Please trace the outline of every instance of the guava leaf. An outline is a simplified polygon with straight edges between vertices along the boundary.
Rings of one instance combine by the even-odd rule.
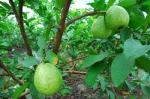
[[[38,64],[38,62],[35,57],[31,56],[27,56],[29,57],[25,57],[27,58],[22,61],[21,60],[21,64],[25,67],[31,67],[37,64]]]
[[[39,36],[41,37],[38,37],[38,39],[37,43],[40,49],[44,49],[46,46],[46,42],[44,37],[43,36]]]
[[[145,85],[141,85],[141,88],[142,90],[145,95],[150,97],[150,86]]]
[[[115,96],[113,92],[109,90],[107,90],[108,96],[109,94],[110,99],[115,99]]]
[[[8,24],[4,22],[0,22],[0,30],[8,31],[9,29]]]
[[[105,91],[107,88],[107,86],[109,82],[106,77],[102,76],[104,75],[100,75],[96,78],[98,78],[98,82],[100,82],[100,84],[102,91]]]
[[[126,42],[124,44],[124,48],[123,46],[124,50],[124,53],[123,51],[124,55],[126,55],[128,57],[132,57],[136,59],[137,58],[143,55],[150,50],[150,45],[143,45],[137,40],[131,39],[130,39],[126,40]]]
[[[114,4],[115,0],[109,0],[108,3],[108,7],[112,6]]]
[[[99,55],[91,55],[87,57],[79,67],[79,69],[81,69],[89,67],[93,65],[97,62],[101,61],[108,56],[108,53],[106,52],[104,52]]]
[[[132,6],[136,4],[136,0],[119,0],[119,4],[118,5],[125,7],[127,7]]]
[[[146,17],[146,23],[149,24],[150,22],[150,15],[149,13]]]
[[[131,29],[127,28],[124,28],[120,30],[120,39],[124,42],[131,37],[132,31],[131,33]]]
[[[32,99],[44,99],[44,95],[43,95],[37,91],[34,85],[34,82],[32,81],[29,88],[30,89],[30,93],[32,97]]]
[[[143,3],[141,5],[141,9],[146,12],[149,13],[150,11],[150,1],[148,0],[143,0]]]
[[[57,55],[50,50],[46,53],[46,60],[55,65],[57,64],[58,60],[58,59]]]
[[[145,71],[150,73],[150,58],[149,57],[144,55],[145,56],[142,56],[136,59],[135,64],[137,67],[142,69],[145,70]]]
[[[134,7],[129,10],[130,20],[129,26],[132,28],[137,29],[143,28],[143,26],[145,23],[145,17],[142,11],[142,9],[141,11],[138,7]]]
[[[24,92],[27,87],[29,87],[29,83],[25,83],[24,85],[17,88],[13,94],[12,98],[13,96],[13,99],[18,99],[20,95]]]
[[[88,71],[85,78],[85,82],[88,87],[92,87],[95,83],[97,76],[104,68],[106,65],[106,64],[99,62],[96,63],[88,69]]]
[[[64,7],[65,4],[65,0],[56,0],[56,6],[60,8],[60,9]]]
[[[90,3],[87,4],[94,8],[94,10],[105,10],[106,9],[106,5],[105,0],[95,0],[94,2]]]
[[[132,57],[127,57],[123,54],[118,54],[120,55],[116,56],[112,63],[111,68],[111,77],[113,82],[116,87],[117,87],[125,80],[132,69],[134,65],[135,61],[136,60]]]
[[[144,27],[144,31],[145,33],[147,29],[149,24],[150,24],[150,13],[148,14],[147,14]]]
[[[0,15],[5,16],[7,12],[5,8],[1,6],[0,7]]]
[[[5,9],[10,10],[11,10],[11,7],[9,6],[10,5],[5,2],[0,1],[0,5],[2,5]]]
[[[59,93],[63,96],[68,95],[66,94],[71,94],[71,88],[69,87],[65,87],[61,89],[60,89]]]

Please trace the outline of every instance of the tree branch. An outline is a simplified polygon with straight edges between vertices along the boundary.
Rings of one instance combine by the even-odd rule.
[[[15,5],[13,1],[14,0],[9,0],[9,2],[15,15],[17,21],[21,32],[22,37],[24,41],[25,46],[27,50],[27,54],[30,56],[32,56],[32,51],[28,41],[27,36],[25,30],[23,19],[23,15],[22,17],[23,11],[22,12],[23,8],[24,0],[19,0],[19,12],[17,12]]]
[[[10,76],[7,74],[0,74],[0,76]]]
[[[53,52],[57,54],[60,46],[62,36],[64,31],[66,27],[80,19],[81,19],[88,16],[92,16],[98,14],[104,14],[107,12],[105,11],[96,11],[88,12],[82,15],[78,16],[71,20],[65,23],[65,22],[69,8],[70,5],[69,2],[70,1],[71,4],[71,0],[67,0],[66,0],[66,4],[62,11],[61,17],[61,21],[59,26],[58,29],[55,40],[55,45],[53,51]]]
[[[77,58],[67,62],[61,63],[63,65],[71,63],[85,58],[88,56],[83,56],[78,58]]]
[[[91,11],[93,12],[88,12],[82,15],[78,16],[71,20],[67,22],[65,26],[66,26],[66,27],[80,19],[81,19],[87,16],[92,16],[98,14],[105,14],[107,12],[105,11]]]
[[[11,77],[13,77],[11,78],[19,84],[19,85],[23,85],[23,82],[21,81],[17,78],[15,76],[12,72],[8,70],[6,66],[5,66],[1,60],[0,61],[0,67]]]
[[[78,74],[85,75],[87,73],[85,72],[72,70],[68,70],[70,71],[64,71],[65,73]]]
[[[63,9],[62,8],[61,16],[61,20],[58,28],[57,31],[54,43],[54,47],[53,52],[57,54],[59,49],[62,37],[63,33],[65,29],[65,21],[69,10],[70,6],[72,0],[65,0],[65,5]]]

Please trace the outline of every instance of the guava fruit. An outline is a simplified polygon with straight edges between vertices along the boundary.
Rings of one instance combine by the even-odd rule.
[[[36,89],[41,93],[47,95],[52,95],[57,92],[60,88],[62,84],[63,80],[62,79],[61,73],[59,71],[55,66],[49,63],[42,63],[38,65],[35,72],[34,77],[34,84]]]
[[[107,38],[111,35],[112,31],[112,30],[107,28],[105,24],[104,17],[105,16],[99,16],[95,22],[93,24],[91,28],[91,32],[95,38],[103,39]]]
[[[115,30],[125,27],[127,27],[129,23],[129,15],[127,11],[122,7],[120,6],[114,5],[112,6],[106,11],[105,20],[107,27],[111,29]]]

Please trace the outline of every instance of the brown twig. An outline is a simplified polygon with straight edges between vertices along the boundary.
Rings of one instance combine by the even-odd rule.
[[[80,57],[70,61],[63,63],[62,62],[63,65],[71,63],[85,58],[88,56],[82,56],[84,57]]]
[[[55,42],[53,52],[57,54],[59,49],[62,37],[63,33],[65,29],[65,21],[67,17],[67,16],[70,6],[72,0],[65,0],[65,5],[63,9],[62,8],[61,16],[61,20],[59,26],[57,30],[55,41],[54,44]]]
[[[7,74],[0,74],[0,76],[10,76]]]
[[[87,73],[82,71],[68,70],[70,71],[64,71],[65,73],[78,74],[85,75]]]
[[[17,78],[15,76],[12,72],[8,70],[6,66],[5,66],[1,60],[0,61],[0,67],[8,74],[6,75],[12,77],[12,79],[18,83],[18,84],[22,86],[23,84],[23,82]],[[19,99],[26,99],[25,95],[27,94],[25,94],[21,96],[20,95]],[[26,91],[25,90],[25,92],[26,92]]]
[[[12,77],[13,80],[17,82],[18,82],[19,85],[23,85],[23,82],[21,81],[17,78],[15,76],[12,72],[8,70],[6,66],[5,66],[1,60],[0,61],[0,67],[11,77]]]
[[[29,91],[31,90],[27,89],[19,96],[22,97],[27,95],[31,92]]]
[[[80,19],[81,19],[87,16],[91,16],[99,14],[105,14],[107,12],[105,11],[93,11],[91,12],[86,12],[85,14],[78,16],[71,20],[67,22],[65,26],[66,26],[66,27]]]
[[[58,31],[56,35],[55,42],[54,51],[53,49],[54,53],[56,53],[57,55],[58,51],[61,41],[62,36],[64,31],[66,27],[80,19],[81,19],[87,16],[90,16],[98,14],[104,14],[107,12],[105,11],[96,11],[88,12],[82,15],[78,16],[71,20],[65,23],[65,19],[66,19],[69,8],[69,6],[70,6],[68,1],[70,0],[67,1],[67,0],[66,1],[66,4],[62,11],[61,21],[59,27],[58,26]],[[67,5],[68,3],[68,7]]]
[[[19,0],[19,11],[17,12],[15,5],[13,1],[14,0],[9,0],[9,2],[15,15],[17,21],[20,29],[21,33],[23,39],[27,50],[27,54],[30,56],[32,56],[32,51],[28,41],[27,36],[25,30],[23,19],[23,15],[22,17],[23,11],[22,12],[23,8],[24,0]]]

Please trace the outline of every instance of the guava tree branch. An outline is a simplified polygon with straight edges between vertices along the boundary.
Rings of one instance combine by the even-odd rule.
[[[0,76],[10,76],[7,74],[0,74]]]
[[[17,21],[21,32],[22,37],[24,41],[25,46],[27,50],[27,54],[30,56],[32,56],[32,51],[28,41],[27,36],[25,30],[23,19],[23,15],[22,17],[23,12],[23,8],[24,0],[19,0],[19,11],[17,12],[15,5],[13,1],[14,0],[9,0],[9,2],[15,15]]]
[[[77,58],[70,61],[65,62],[63,63],[59,63],[63,65],[64,65],[75,62],[76,61],[81,60],[87,57],[88,56],[83,56],[78,58]]]
[[[68,70],[70,71],[63,71],[66,73],[74,74],[78,74],[85,75],[87,73],[82,71]]]
[[[61,15],[61,20],[58,28],[57,31],[54,43],[54,47],[53,52],[57,54],[59,49],[62,37],[63,33],[65,29],[65,21],[67,17],[67,16],[70,6],[72,0],[65,0],[65,4],[62,10]]]
[[[66,26],[66,27],[80,19],[85,18],[83,17],[91,16],[99,14],[105,14],[107,12],[105,11],[92,11],[90,12],[86,12],[85,14],[78,16],[71,20],[67,22],[65,26]]]
[[[23,82],[21,81],[17,78],[15,76],[12,72],[8,70],[6,66],[5,66],[1,60],[0,61],[0,67],[6,72],[8,76],[13,77],[11,78],[19,84],[19,85],[23,85]]]

